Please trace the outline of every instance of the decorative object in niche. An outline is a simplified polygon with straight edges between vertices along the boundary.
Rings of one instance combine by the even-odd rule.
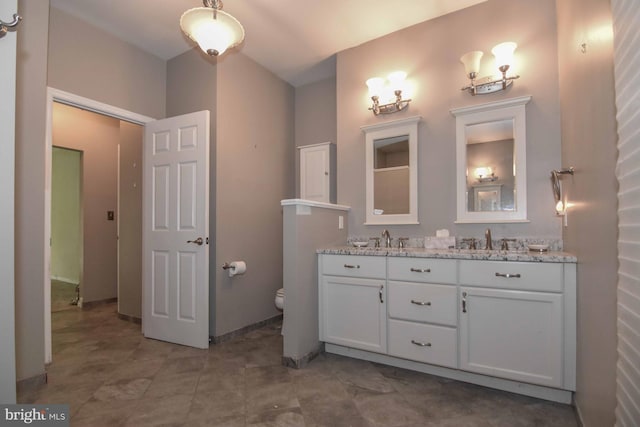
[[[457,223],[482,223],[527,222],[526,167],[526,104],[531,100],[531,96],[525,96],[475,106],[452,109],[451,113],[456,117],[456,133]]]
[[[245,34],[243,27],[237,19],[231,15],[222,11],[223,5],[221,0],[203,0],[204,7],[193,8],[184,12],[180,20],[180,26],[182,30],[191,40],[195,41],[204,52],[209,55],[215,57],[223,54],[226,50],[243,42]]]
[[[410,103],[411,99],[402,100],[402,92],[404,89],[406,73],[402,71],[395,71],[388,75],[387,79],[376,77],[371,78],[366,81],[373,104],[369,109],[374,115],[385,114],[389,114],[404,110]],[[381,100],[386,103],[380,105]],[[389,84],[386,83],[388,79]]]
[[[507,76],[507,71],[513,66],[513,54],[517,46],[515,42],[506,42],[495,46],[492,50],[495,59],[496,65],[502,76],[497,79],[492,76],[478,78],[478,74],[480,70],[480,62],[483,55],[483,51],[475,51],[469,52],[463,55],[460,60],[464,66],[466,75],[470,80],[470,84],[460,89],[468,91],[471,95],[492,93],[497,91],[504,90],[514,82],[512,81],[520,77],[519,75]]]
[[[421,119],[420,115],[409,118],[360,127],[365,132],[366,172],[366,206],[365,225],[382,224],[418,224],[417,199],[417,175],[418,123]]]
[[[556,203],[555,208],[556,214],[559,216],[564,216],[566,213],[567,203],[563,196],[562,189],[560,181],[561,176],[567,174],[574,175],[574,167],[570,167],[559,170],[553,170],[551,173],[552,188],[554,196],[554,199]]]

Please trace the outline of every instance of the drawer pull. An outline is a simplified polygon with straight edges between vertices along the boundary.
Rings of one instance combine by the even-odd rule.
[[[421,306],[431,306],[431,302],[429,301],[425,302],[421,301],[417,301],[412,299],[411,302],[413,304]]]
[[[414,268],[410,268],[411,273],[412,272],[425,273],[430,273],[431,271],[431,269],[424,269]]]
[[[359,269],[360,267],[360,265],[354,265],[344,264],[344,268],[352,269],[356,268],[354,269]]]
[[[516,274],[506,273],[500,273],[496,272],[495,275],[496,277],[513,278],[520,278],[521,276],[521,274],[517,273]]]
[[[416,341],[412,339],[411,342],[413,344],[422,347],[431,347],[432,345],[431,343],[427,343]]]
[[[379,290],[379,300],[381,304],[384,303],[383,294],[384,285],[380,285]]]

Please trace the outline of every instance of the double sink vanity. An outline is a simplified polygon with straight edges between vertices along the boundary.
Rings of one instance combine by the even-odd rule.
[[[392,365],[565,403],[569,403],[575,387],[576,309],[576,258],[563,252],[538,252],[449,249],[438,250],[414,248],[405,249],[338,247],[318,250],[319,324],[320,340],[325,343],[325,351]]]

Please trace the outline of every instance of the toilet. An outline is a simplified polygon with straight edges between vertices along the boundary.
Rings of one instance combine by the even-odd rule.
[[[284,288],[281,288],[277,290],[275,298],[275,305],[279,310],[283,310],[284,308]],[[284,335],[284,326],[285,322],[284,321],[284,316],[283,318],[282,327],[281,331],[281,335],[285,336]]]
[[[275,304],[278,309],[283,310],[284,308],[284,288],[281,288],[277,290],[275,298]]]

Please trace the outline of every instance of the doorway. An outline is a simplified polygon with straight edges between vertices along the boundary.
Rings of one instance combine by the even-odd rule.
[[[81,306],[80,280],[82,276],[83,235],[82,230],[82,151],[58,147],[53,147],[52,156],[51,227],[51,308],[52,312],[59,311]]]
[[[135,155],[137,149],[141,156],[143,125],[153,119],[49,87],[47,99],[47,160],[45,173],[48,178],[46,186],[45,213],[46,217],[51,218],[51,188],[53,145],[60,145],[54,141],[54,109],[64,108],[75,110],[83,114],[95,114],[94,121],[113,120],[116,124],[107,126],[113,133],[115,152],[111,150],[104,156],[98,156],[98,161],[90,165],[86,149],[98,134],[93,132],[85,132],[79,143],[87,146],[66,147],[83,152],[84,174],[100,169],[104,169],[106,162],[116,166],[107,181],[114,181],[113,185],[98,179],[98,189],[109,186],[115,189],[115,193],[108,205],[90,203],[84,196],[83,224],[83,236],[84,250],[82,274],[80,281],[85,305],[92,302],[114,299],[123,294],[118,309],[119,313],[123,312],[122,301],[132,296],[124,296],[124,290],[119,288],[119,278],[126,274],[131,274],[132,268],[127,268],[127,262],[134,263],[134,258],[126,256],[123,262],[118,260],[117,252],[126,253],[117,237],[121,228],[125,228],[122,219],[132,217],[129,210],[136,192],[142,192],[141,178],[136,180],[135,169],[141,169],[139,161],[133,161],[127,156]],[[52,358],[51,327],[51,292],[50,271],[46,270],[44,279],[45,297],[45,363],[50,363]],[[87,260],[90,250],[89,245],[113,247],[113,263],[103,256],[94,257],[93,261]],[[88,232],[87,211],[90,207],[98,213],[92,216],[97,222],[99,226],[91,228],[97,232],[107,231],[110,237],[102,238],[93,232]],[[104,267],[108,260],[113,266],[104,282],[101,275],[89,275],[89,267]],[[45,265],[51,265],[51,246],[45,245]],[[135,138],[139,138],[131,151],[132,145],[123,143],[122,138]],[[135,234],[128,225],[122,232],[135,241]],[[45,239],[50,240],[52,225],[47,223],[45,229]],[[66,126],[67,132],[80,133],[78,127]],[[128,197],[126,204],[120,203],[119,209],[118,198]],[[133,301],[134,305],[140,313],[142,303]],[[142,317],[140,315],[125,313],[125,317]],[[107,286],[95,286],[97,282],[107,283]],[[128,253],[141,253],[134,248]],[[86,196],[88,189],[83,185],[83,192]],[[114,162],[107,162],[107,158],[113,158]],[[139,222],[142,214],[137,214]],[[139,280],[136,285],[141,289]],[[140,261],[136,267],[140,269]]]

